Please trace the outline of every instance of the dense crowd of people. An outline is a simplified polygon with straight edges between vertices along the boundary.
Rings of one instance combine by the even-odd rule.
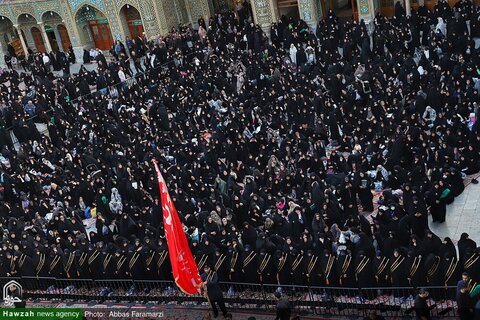
[[[400,6],[392,18],[376,15],[373,34],[363,22],[341,21],[330,11],[312,32],[304,22],[285,17],[273,24],[268,36],[256,25],[233,14],[217,14],[206,23],[200,18],[198,31],[182,25],[164,37],[132,39],[127,46],[117,40],[110,54],[86,51],[85,62],[94,59],[98,66],[92,72],[82,66],[77,74],[69,72],[73,56],[56,52],[60,58],[54,67],[39,54],[30,54],[22,72],[9,69],[1,73],[1,143],[0,210],[1,231],[0,276],[111,279],[171,279],[158,186],[150,160],[158,159],[200,270],[206,264],[213,266],[220,281],[290,285],[361,287],[386,287],[455,286],[465,270],[470,276],[467,290],[480,280],[480,251],[466,233],[455,243],[449,238],[441,239],[429,230],[428,215],[438,224],[446,220],[446,208],[464,189],[464,178],[480,171],[480,129],[479,122],[480,56],[473,39],[480,36],[480,11],[468,1],[460,0],[453,8],[441,0],[432,12],[422,7],[407,17]],[[63,77],[55,77],[51,69],[63,70]],[[9,128],[19,142],[13,145]],[[37,129],[39,122],[47,128],[42,133]]]

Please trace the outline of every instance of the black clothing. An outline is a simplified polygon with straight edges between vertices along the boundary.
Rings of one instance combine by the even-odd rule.
[[[208,299],[211,305],[214,314],[214,318],[218,316],[218,310],[216,305],[218,304],[222,313],[224,317],[227,316],[227,312],[223,298],[223,294],[219,285],[218,284],[218,276],[215,271],[211,271],[208,274],[204,272],[201,276],[202,281],[207,282],[206,287],[207,291]]]
[[[283,298],[277,302],[276,307],[276,315],[275,320],[290,320],[291,314],[291,307],[289,301]]]
[[[427,299],[419,296],[418,294],[415,299],[414,306],[416,314],[416,319],[423,320],[427,320],[431,319],[429,308],[427,303]]]

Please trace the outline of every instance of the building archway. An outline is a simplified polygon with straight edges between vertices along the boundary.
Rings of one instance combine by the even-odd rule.
[[[324,18],[328,15],[329,10],[331,9],[339,19],[344,21],[353,19],[358,21],[358,9],[357,0],[319,0],[321,9],[322,9],[322,14]]]
[[[108,20],[104,13],[98,9],[90,5],[85,4],[76,12],[75,19],[79,30],[83,30],[80,36],[82,39],[84,44],[89,47],[94,47],[103,50],[109,50],[113,45],[113,39]]]
[[[58,43],[59,39],[57,38],[58,36],[55,31],[54,26],[54,25],[45,24],[44,26],[46,34],[47,34],[47,39],[49,42],[53,51],[59,51],[61,47]]]
[[[63,21],[62,17],[57,13],[53,11],[48,11],[43,14],[41,19],[44,24],[45,32],[47,39],[46,39],[49,43],[53,51],[59,51],[63,49],[61,38],[57,28],[55,27]]]
[[[33,48],[38,52],[46,52],[45,43],[43,38],[42,33],[37,22],[36,18],[30,14],[26,13],[21,13],[17,19],[17,23],[22,32],[25,43],[29,51]]]
[[[278,16],[280,17],[284,16],[298,20],[300,17],[298,0],[277,0],[277,4]]]
[[[138,36],[143,37],[144,29],[141,15],[138,9],[129,4],[126,4],[121,8],[120,13],[120,20],[122,23],[125,35],[131,39],[136,39]]]
[[[57,27],[58,34],[59,34],[62,47],[63,51],[66,52],[68,51],[70,46],[71,46],[71,41],[68,32],[67,28],[63,24],[59,24]]]
[[[44,41],[42,36],[41,31],[38,27],[33,27],[30,29],[35,45],[36,51],[41,53],[45,53],[46,51],[46,49]]]
[[[0,16],[0,32],[1,36],[0,40],[2,49],[4,47],[4,52],[8,52],[12,56],[18,56],[25,55],[19,35],[14,26],[13,22],[8,18],[4,16]]]
[[[243,3],[243,1],[233,0],[235,1],[227,0],[213,0],[213,7],[214,13],[224,13],[232,10],[237,4],[242,3]]]

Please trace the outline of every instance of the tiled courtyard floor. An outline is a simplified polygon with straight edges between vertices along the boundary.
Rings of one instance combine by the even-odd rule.
[[[470,183],[470,179],[466,179],[465,184],[469,183],[465,190],[461,195],[457,197],[453,203],[447,206],[447,211],[446,222],[442,223],[432,223],[430,216],[429,221],[430,229],[441,238],[450,237],[455,243],[459,240],[462,233],[465,232],[469,234],[471,239],[477,242],[477,245],[480,245],[480,184],[474,184]]]

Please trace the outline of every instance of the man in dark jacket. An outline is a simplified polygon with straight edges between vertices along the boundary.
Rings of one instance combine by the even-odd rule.
[[[472,288],[473,287],[472,282],[468,274],[464,273],[461,280],[457,283],[457,294],[456,299],[458,307],[458,315],[460,319],[464,320],[473,319],[473,314],[472,310],[473,306],[472,300],[469,295]]]
[[[291,307],[289,301],[285,298],[282,297],[281,293],[277,292],[276,291],[275,296],[278,300],[276,306],[276,316],[275,320],[290,320],[291,314]]]
[[[223,298],[223,294],[220,287],[218,283],[218,276],[216,272],[211,269],[210,265],[206,264],[204,267],[204,272],[201,276],[203,286],[204,290],[206,289],[207,298],[211,305],[215,319],[218,315],[218,310],[216,304],[221,308],[222,313],[225,318],[231,317],[231,315],[227,313],[224,300]]]
[[[421,320],[426,320],[431,319],[429,308],[427,302],[428,297],[430,293],[423,288],[419,290],[418,294],[415,299],[414,306],[416,314],[416,319]]]

